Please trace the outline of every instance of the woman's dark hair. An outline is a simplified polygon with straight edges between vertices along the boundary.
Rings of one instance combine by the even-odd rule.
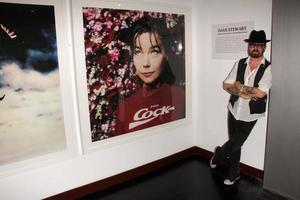
[[[171,57],[172,53],[172,48],[173,42],[174,40],[172,35],[167,28],[167,26],[165,20],[158,18],[154,18],[148,15],[146,15],[134,23],[133,23],[132,27],[128,29],[122,30],[119,38],[120,40],[130,44],[131,50],[133,53],[136,39],[137,38],[142,34],[145,33],[154,33],[154,37],[157,44],[158,44],[158,39],[156,35],[157,34],[159,35],[161,42],[164,51],[168,57]],[[165,62],[164,68],[159,78],[159,82],[164,82],[168,84],[173,84],[175,81],[175,77],[172,71],[169,63],[167,59]]]

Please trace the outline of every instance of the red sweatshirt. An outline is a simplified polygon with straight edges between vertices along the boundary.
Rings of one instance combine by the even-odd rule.
[[[184,118],[185,116],[185,93],[183,89],[178,87],[171,86],[167,84],[163,84],[160,88],[152,89],[142,87],[118,105],[117,112],[116,129],[112,136],[120,135],[123,134],[162,124],[172,121]]]

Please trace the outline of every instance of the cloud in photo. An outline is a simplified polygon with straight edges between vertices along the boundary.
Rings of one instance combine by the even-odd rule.
[[[11,87],[15,89],[28,90],[45,90],[48,88],[54,87],[58,87],[59,85],[59,74],[58,70],[55,70],[50,72],[46,74],[33,70],[29,69],[21,69],[19,65],[17,63],[11,62],[13,63],[6,63],[1,66],[0,73],[0,85],[2,86],[6,86]]]

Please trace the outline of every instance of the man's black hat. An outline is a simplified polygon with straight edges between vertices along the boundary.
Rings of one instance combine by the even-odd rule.
[[[262,30],[258,31],[255,30],[251,31],[251,32],[248,39],[243,40],[248,43],[266,43],[272,40],[267,40],[266,37],[266,35],[264,31]]]

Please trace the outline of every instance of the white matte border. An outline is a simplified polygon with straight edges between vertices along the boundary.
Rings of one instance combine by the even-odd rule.
[[[191,77],[191,33],[191,7],[181,7],[171,4],[155,3],[140,1],[127,1],[121,0],[117,1],[101,0],[88,0],[84,1],[72,0],[73,33],[74,41],[77,85],[78,95],[80,122],[80,126],[83,149],[83,153],[93,152],[98,150],[115,146],[125,142],[129,142],[158,133],[167,132],[175,129],[176,127],[186,125],[191,123],[191,106],[192,102],[191,91],[192,90],[191,85],[192,82]],[[157,126],[126,134],[94,142],[91,141],[90,119],[88,107],[88,98],[86,74],[85,52],[84,51],[83,24],[82,7],[94,7],[115,9],[136,10],[181,14],[185,15],[185,63],[186,97],[186,114],[185,118]]]
[[[46,166],[52,163],[60,162],[66,159],[69,159],[78,155],[80,151],[79,137],[78,114],[76,98],[76,91],[74,65],[72,55],[72,41],[70,27],[70,4],[68,0],[6,0],[1,3],[8,3],[40,5],[45,5],[54,6],[55,18],[56,34],[58,58],[59,72],[60,86],[65,133],[66,145],[66,150],[46,154],[29,159],[16,162],[0,166],[0,176],[6,176],[21,172],[25,170],[29,170],[40,167]]]

